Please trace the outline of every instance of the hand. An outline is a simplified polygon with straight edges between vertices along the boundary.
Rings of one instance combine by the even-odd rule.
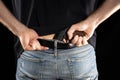
[[[21,32],[19,36],[18,36],[22,45],[23,49],[26,50],[44,50],[48,49],[48,47],[42,46],[40,44],[37,39],[42,37],[39,37],[37,33],[32,29],[28,28],[24,28],[23,30],[22,28],[22,34]]]
[[[70,28],[67,33],[68,35],[69,40],[71,40],[71,43],[76,45],[76,46],[83,46],[83,45],[88,44],[88,39],[93,35],[95,29],[95,25],[90,24],[89,22],[86,22],[86,21],[81,21],[81,22],[72,25]],[[76,32],[77,32],[77,33]],[[76,33],[76,34],[75,33]]]

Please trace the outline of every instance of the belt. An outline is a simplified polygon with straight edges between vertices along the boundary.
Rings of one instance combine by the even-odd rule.
[[[41,45],[54,49],[54,48],[61,49],[69,49],[74,47],[76,46],[70,43],[65,43],[62,41],[55,39],[38,39],[38,41],[39,41]]]
[[[69,28],[67,28],[57,34],[53,34],[44,36],[44,39],[38,39],[38,41],[39,41],[41,45],[51,48],[64,49],[69,49],[74,47],[76,46],[70,43],[65,43],[62,41],[64,38],[68,40],[68,37],[66,33]],[[75,31],[73,34],[73,39],[75,35],[84,36],[87,34],[83,31]],[[68,41],[71,42],[72,38],[71,40]],[[45,39],[46,38],[48,39]]]
[[[41,45],[54,49],[69,49],[75,47],[75,46],[70,43],[66,43],[62,41],[63,39],[67,37],[66,34],[66,33],[68,29],[68,28],[65,29],[55,34],[51,34],[42,36],[40,37],[44,37],[42,39],[38,39],[38,41],[39,41]]]

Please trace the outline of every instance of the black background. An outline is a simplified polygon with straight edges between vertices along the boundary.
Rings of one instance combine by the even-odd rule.
[[[96,30],[97,32],[97,39],[96,52],[97,62],[99,73],[99,80],[115,80],[119,79],[119,48],[120,38],[119,40],[120,34],[120,10],[119,10],[104,22],[101,24],[99,26]],[[14,43],[13,36],[14,36],[4,25],[0,24],[0,55],[1,59],[0,57],[1,66],[0,70],[2,75],[1,76],[3,80],[15,80],[16,63],[16,60],[13,48]],[[10,0],[3,0],[7,5],[10,10],[11,10],[11,4]]]

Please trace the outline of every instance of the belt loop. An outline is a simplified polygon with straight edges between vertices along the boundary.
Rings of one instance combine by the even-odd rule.
[[[54,56],[57,56],[57,46],[58,40],[54,40]]]

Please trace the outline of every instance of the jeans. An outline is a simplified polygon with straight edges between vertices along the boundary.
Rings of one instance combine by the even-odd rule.
[[[53,49],[37,51],[25,51],[21,54],[20,58],[18,58],[17,68],[16,75],[16,80],[98,80],[98,74],[96,62],[95,50],[94,49],[90,44],[86,44],[86,45],[80,47],[76,47],[71,49],[57,49],[57,53],[55,56],[54,52],[55,52]]]

